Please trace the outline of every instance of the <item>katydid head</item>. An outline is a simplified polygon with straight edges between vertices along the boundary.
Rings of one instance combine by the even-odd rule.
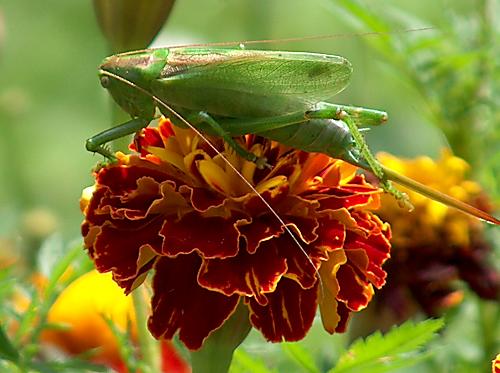
[[[99,67],[99,76],[102,86],[108,90],[119,106],[133,117],[152,118],[154,114],[155,104],[150,95],[146,95],[143,91],[148,91],[152,80],[158,77],[167,62],[168,49],[158,49],[124,53],[107,57]]]

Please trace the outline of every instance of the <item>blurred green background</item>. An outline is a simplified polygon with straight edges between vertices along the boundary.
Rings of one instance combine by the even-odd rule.
[[[3,17],[4,36],[0,48],[0,169],[2,182],[0,186],[0,235],[10,235],[25,213],[35,208],[43,208],[54,214],[64,235],[70,238],[78,235],[81,218],[78,204],[81,188],[92,184],[90,170],[100,158],[84,151],[84,139],[111,125],[110,104],[106,92],[100,87],[96,74],[98,63],[108,54],[106,44],[98,29],[91,2],[52,0],[41,2],[4,0],[0,6]],[[272,1],[258,0],[179,0],[154,45],[165,46],[182,43],[297,37],[327,34],[347,34],[355,32],[343,15],[331,7],[331,1],[276,0]],[[420,154],[437,155],[443,139],[422,114],[422,100],[415,91],[386,60],[367,46],[364,39],[377,37],[342,36],[328,40],[267,44],[258,47],[291,50],[304,50],[340,54],[350,59],[355,69],[350,86],[339,97],[337,101],[386,110],[390,115],[389,126],[371,131],[368,138],[374,150],[385,150],[408,156]],[[387,6],[423,18],[423,23],[415,22],[414,27],[433,25],[439,27],[446,4],[430,0],[416,1],[370,2],[382,12]],[[406,33],[393,36],[402,40],[412,36]],[[454,7],[467,6],[467,2],[455,1]]]

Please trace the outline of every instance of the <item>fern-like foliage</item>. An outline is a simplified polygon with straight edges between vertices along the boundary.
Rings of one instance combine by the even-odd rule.
[[[380,372],[389,372],[401,368],[411,366],[429,356],[430,352],[422,348],[435,337],[437,332],[443,327],[444,323],[441,319],[430,319],[416,324],[412,321],[408,321],[401,325],[392,329],[384,335],[378,331],[364,339],[360,339],[354,342],[351,346],[341,357],[338,363],[329,373]]]

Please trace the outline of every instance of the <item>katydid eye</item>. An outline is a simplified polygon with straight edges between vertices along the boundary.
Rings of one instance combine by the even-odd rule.
[[[109,77],[105,76],[101,76],[100,79],[101,86],[104,88],[108,88],[110,84],[110,80]]]

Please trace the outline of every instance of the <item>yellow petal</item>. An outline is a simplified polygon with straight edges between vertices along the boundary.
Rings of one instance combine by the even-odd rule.
[[[323,262],[319,270],[321,279],[322,281],[318,289],[319,294],[318,296],[319,300],[320,312],[323,325],[325,330],[331,334],[333,334],[337,325],[340,320],[340,317],[337,312],[337,302],[336,297],[340,289],[336,275],[341,265],[345,264],[347,260],[344,250],[335,250],[330,252],[328,261]]]
[[[233,196],[233,191],[231,187],[231,183],[227,175],[223,169],[214,162],[210,160],[202,160],[197,162],[198,169],[201,175],[206,182],[208,184],[214,189],[220,192],[225,195],[229,196]]]
[[[101,274],[94,270],[82,276],[69,285],[60,295],[49,311],[48,318],[49,323],[62,324],[68,326],[69,330],[46,330],[42,335],[42,340],[51,343],[68,352],[77,354],[92,348],[100,347],[97,353],[99,357],[106,359],[119,358],[118,347],[114,335],[106,323],[105,318],[112,320],[116,327],[124,331],[129,321],[134,319],[132,299],[124,295],[122,291],[111,278],[111,273]]]

